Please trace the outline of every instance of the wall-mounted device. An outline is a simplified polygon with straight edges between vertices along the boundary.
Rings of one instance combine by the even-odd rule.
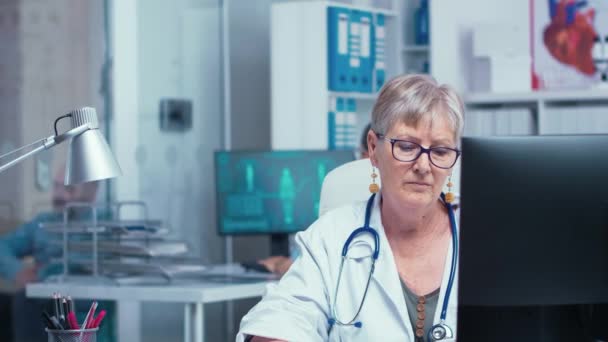
[[[182,132],[188,130],[192,127],[192,101],[187,99],[165,98],[160,100],[159,112],[160,114],[160,127],[161,131],[165,131]]]

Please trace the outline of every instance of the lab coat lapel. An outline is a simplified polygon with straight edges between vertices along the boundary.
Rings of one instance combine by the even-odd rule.
[[[377,283],[377,288],[384,292],[385,300],[391,305],[393,310],[399,315],[399,320],[404,324],[409,336],[413,337],[413,332],[410,324],[402,288],[393,255],[381,222],[380,204],[381,196],[376,196],[370,220],[370,226],[378,231],[380,241],[379,256],[376,262],[375,270],[373,276],[374,281]]]

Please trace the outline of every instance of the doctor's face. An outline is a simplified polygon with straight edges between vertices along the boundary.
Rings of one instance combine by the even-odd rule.
[[[430,205],[439,198],[447,177],[451,174],[452,168],[446,169],[435,166],[429,158],[429,154],[423,152],[415,161],[399,161],[393,155],[393,145],[390,140],[395,139],[406,141],[395,143],[394,154],[404,160],[403,155],[407,156],[408,148],[413,147],[414,150],[418,144],[425,148],[438,147],[456,148],[455,134],[446,117],[441,116],[433,120],[425,118],[414,127],[401,122],[396,123],[383,135],[377,136],[372,130],[368,134],[368,141],[370,148],[370,158],[374,166],[378,168],[382,185],[382,192],[383,200],[400,207],[418,208]],[[441,164],[441,158],[434,156],[433,161],[437,164]]]

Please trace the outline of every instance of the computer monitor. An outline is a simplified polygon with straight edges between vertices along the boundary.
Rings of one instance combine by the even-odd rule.
[[[556,136],[464,138],[462,143],[461,212],[459,282],[458,339],[465,341],[584,341],[592,336],[605,336],[607,324],[595,324],[602,321],[608,299],[608,135],[588,135],[584,136]]]
[[[354,152],[347,150],[325,151],[301,151],[223,151],[215,153],[215,163],[218,223],[219,233],[225,235],[268,234],[272,236],[271,254],[276,255],[284,255],[288,253],[287,235],[305,229],[318,218],[321,187],[325,175],[334,168],[354,159]]]

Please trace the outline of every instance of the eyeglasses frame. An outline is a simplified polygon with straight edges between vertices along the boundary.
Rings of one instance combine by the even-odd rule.
[[[432,165],[438,168],[443,169],[449,169],[453,167],[462,153],[460,149],[442,146],[432,147],[426,148],[419,144],[415,142],[407,140],[390,138],[386,137],[385,135],[374,132],[378,139],[383,140],[388,140],[391,144],[391,152],[394,159],[401,162],[413,162],[417,161],[422,154],[425,153],[427,154]],[[406,161],[399,159],[395,156],[394,149],[395,144],[399,142],[404,142],[411,143],[420,147],[420,150],[413,160]],[[438,148],[450,150],[456,152],[456,157],[452,165],[448,167],[439,166],[432,161],[431,153],[434,149],[438,149]]]

